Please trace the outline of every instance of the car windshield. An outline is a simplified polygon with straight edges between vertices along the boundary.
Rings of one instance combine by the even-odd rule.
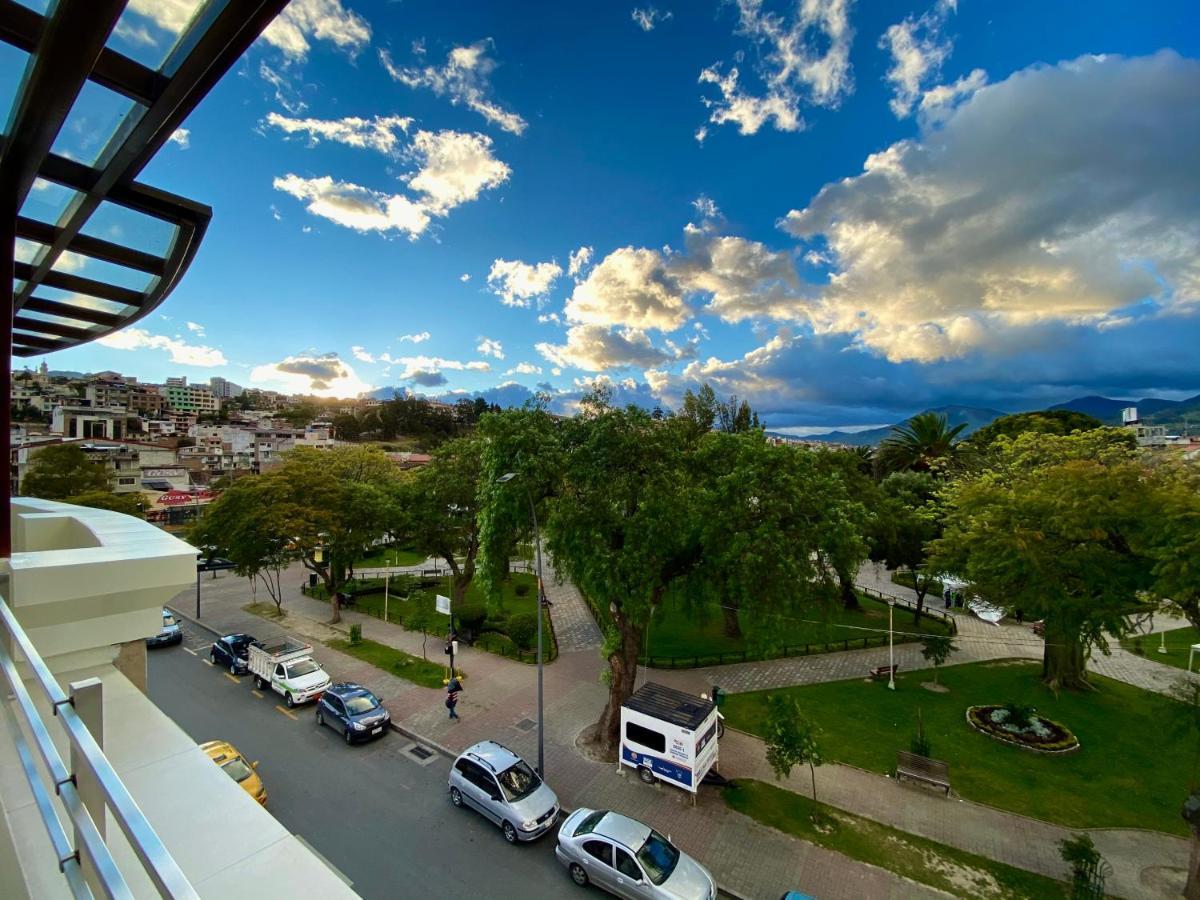
[[[371,695],[357,695],[345,699],[345,704],[348,712],[353,715],[367,713],[377,708],[379,704],[376,698]]]
[[[523,761],[518,761],[517,763],[499,775],[499,782],[507,801],[515,802],[531,794],[541,783],[536,773]]]
[[[302,660],[287,666],[287,677],[294,678],[311,674],[318,671],[318,665],[312,660]]]
[[[172,626],[176,624],[176,620],[173,615],[163,614],[163,626],[165,627]]]
[[[660,885],[669,878],[677,865],[680,853],[668,840],[656,831],[652,830],[641,848],[637,853],[637,857],[648,876],[654,884]]]
[[[238,782],[245,781],[252,773],[252,769],[241,756],[234,758],[222,766],[223,770],[232,778]]]

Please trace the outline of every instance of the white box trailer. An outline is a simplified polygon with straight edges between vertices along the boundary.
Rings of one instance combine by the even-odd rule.
[[[254,686],[261,691],[269,685],[272,690],[282,695],[288,707],[319,698],[330,683],[330,678],[313,658],[311,645],[285,640],[283,642],[266,646],[250,645],[248,649],[248,668],[253,677]]]
[[[646,683],[623,704],[621,714],[620,765],[636,768],[643,780],[649,783],[659,780],[676,785],[695,794],[700,783],[718,759],[718,714],[716,705],[710,700],[654,683]]]

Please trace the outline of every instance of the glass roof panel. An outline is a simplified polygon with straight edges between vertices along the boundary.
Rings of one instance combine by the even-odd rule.
[[[159,69],[205,0],[135,0],[121,15],[108,42],[111,49],[154,69]]]
[[[87,278],[123,288],[144,292],[155,276],[119,265],[67,251],[55,263],[51,270],[57,272],[80,275]]]
[[[49,0],[16,0],[19,4],[32,9],[44,15],[49,7]]]
[[[77,97],[52,147],[52,152],[89,165],[94,164],[122,122],[135,106],[134,101],[88,80]]]
[[[129,209],[105,199],[80,231],[85,234],[162,257],[166,256],[174,236],[177,226],[156,218]]]
[[[77,191],[37,177],[20,210],[21,215],[49,224],[57,224],[60,217],[69,204],[80,195]]]
[[[44,286],[38,287],[34,292],[34,297],[68,303],[74,305],[110,313],[126,313],[130,308],[124,304],[114,301],[94,297],[80,293]]]
[[[0,101],[3,105],[0,109],[11,111],[17,96],[17,92],[24,75],[24,70],[28,61],[28,54],[7,43],[0,42]],[[7,129],[11,112],[6,112],[4,120],[0,124],[0,128]]]

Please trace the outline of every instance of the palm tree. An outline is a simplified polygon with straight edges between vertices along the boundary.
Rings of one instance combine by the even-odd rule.
[[[967,426],[967,422],[950,427],[944,415],[929,411],[918,414],[893,430],[892,434],[881,443],[880,456],[886,471],[929,471],[940,461],[946,461],[952,458],[959,443],[958,436]]]

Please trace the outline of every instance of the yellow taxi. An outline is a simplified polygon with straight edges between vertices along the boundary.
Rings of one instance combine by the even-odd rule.
[[[249,763],[230,743],[223,741],[210,741],[200,745],[202,750],[252,797],[264,807],[267,801],[267,794],[264,784],[256,772],[258,763]]]

